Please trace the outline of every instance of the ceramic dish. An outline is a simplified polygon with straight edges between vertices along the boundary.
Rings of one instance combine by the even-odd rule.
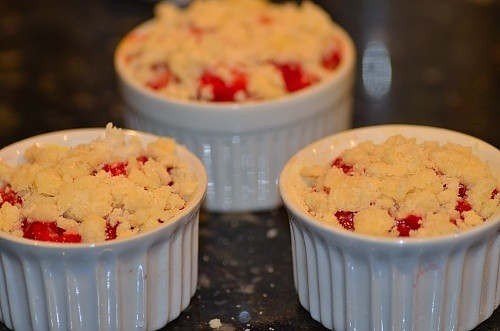
[[[122,329],[156,330],[177,317],[188,305],[196,290],[198,247],[198,221],[199,209],[206,190],[206,175],[201,162],[191,153],[182,146],[176,146],[179,158],[188,164],[197,175],[198,185],[185,209],[173,219],[155,230],[125,239],[120,239],[94,244],[52,243],[14,237],[0,232],[0,320],[9,328],[17,330],[114,330]],[[0,150],[0,160],[12,165],[23,162],[22,157],[24,150],[34,144],[54,143],[70,146],[90,141],[105,133],[100,129],[78,129],[44,134],[15,143]],[[126,136],[139,136],[143,143],[151,142],[159,137],[127,129]]]
[[[500,303],[499,269],[500,243],[500,217],[498,213],[475,228],[459,233],[430,238],[392,238],[363,235],[329,226],[314,219],[303,207],[303,203],[295,192],[300,170],[304,165],[328,164],[343,151],[365,141],[383,142],[390,136],[397,134],[428,141],[451,142],[472,147],[473,152],[490,165],[496,177],[500,175],[500,150],[475,138],[459,133],[437,128],[403,125],[388,125],[363,128],[348,131],[319,140],[298,152],[286,165],[280,177],[280,190],[290,217],[295,285],[301,304],[311,313],[312,317],[331,330],[471,330],[490,316]]]
[[[344,30],[336,26],[337,36],[342,49],[342,60],[330,78],[312,86],[277,99],[267,101],[238,103],[234,102],[225,102],[221,103],[171,100],[155,93],[138,84],[125,73],[124,42],[118,46],[115,56],[115,66],[119,79],[121,93],[125,102],[125,119],[128,127],[145,131],[171,136],[194,152],[204,163],[208,176],[208,190],[204,206],[211,211],[228,211],[239,212],[263,210],[279,207],[282,203],[277,186],[277,180],[280,172],[286,161],[299,149],[311,142],[327,135],[346,129],[351,126],[355,58],[355,50],[351,39]],[[132,31],[144,33],[148,28],[148,21]]]

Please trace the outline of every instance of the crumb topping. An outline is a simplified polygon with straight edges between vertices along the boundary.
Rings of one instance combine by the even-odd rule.
[[[333,23],[327,13],[310,1],[304,1],[301,5],[291,2],[278,4],[262,0],[196,0],[183,9],[170,2],[160,2],[155,8],[155,18],[147,29],[136,29],[125,37],[117,54],[125,64],[126,74],[142,85],[162,95],[181,100],[232,101],[258,100],[276,98],[314,84],[330,76],[342,59],[342,46]]]
[[[475,155],[470,148],[451,143],[440,145],[436,142],[428,142],[417,143],[416,139],[395,135],[379,145],[372,142],[363,142],[353,148],[346,150],[328,165],[304,167],[300,172],[307,187],[301,194],[309,213],[316,218],[331,225],[360,233],[377,236],[404,237],[431,237],[466,230],[484,222],[488,218],[500,212],[499,178],[495,178],[490,168]]]
[[[118,238],[125,238],[154,229],[169,221],[185,207],[197,185],[195,175],[177,158],[175,141],[170,138],[160,138],[144,147],[139,138],[133,135],[129,140],[123,131],[108,124],[104,135],[91,142],[69,147],[52,144],[41,145],[36,144],[27,149],[24,155],[26,162],[13,167],[0,161],[0,230],[15,236],[45,241],[95,243]]]

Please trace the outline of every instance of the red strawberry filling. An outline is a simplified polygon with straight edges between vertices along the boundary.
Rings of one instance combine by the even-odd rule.
[[[143,155],[139,156],[136,158],[137,162],[141,165],[145,164],[148,160],[150,158],[146,157],[148,156]]]
[[[280,71],[286,86],[287,92],[294,92],[309,86],[317,82],[318,78],[313,75],[308,73],[304,71],[300,63],[294,62],[285,62],[283,63],[274,63],[275,67]]]
[[[110,173],[113,176],[117,176],[122,175],[126,176],[127,174],[126,168],[127,166],[127,162],[115,162],[117,163],[109,164],[104,164],[102,169],[106,172]]]
[[[198,90],[199,99],[201,96],[201,91],[203,88],[210,87],[212,91],[212,97],[211,101],[220,102],[227,102],[236,101],[235,96],[240,91],[247,95],[247,78],[245,74],[241,72],[234,70],[232,73],[232,78],[231,82],[226,82],[220,77],[210,71],[206,71],[200,78],[200,84]]]
[[[346,230],[350,230],[353,231],[354,229],[354,223],[353,219],[356,212],[348,211],[336,211],[335,216],[338,220],[341,226],[345,228]]]
[[[0,189],[0,196],[2,200],[0,202],[0,208],[4,203],[8,203],[13,206],[17,204],[22,205],[22,200],[11,188],[10,184],[8,184],[1,188]]]
[[[336,46],[335,46],[327,53],[322,57],[322,59],[321,63],[324,68],[329,70],[333,70],[337,68],[341,60],[341,50]]]
[[[113,226],[107,221],[105,229],[105,240],[111,240],[116,239],[117,235],[117,228],[119,224],[118,222]]]
[[[353,167],[348,165],[344,163],[342,158],[341,157],[337,157],[332,163],[332,167],[336,167],[342,169],[345,174],[352,174]]]
[[[461,215],[463,212],[472,210],[472,208],[470,204],[469,204],[467,200],[463,199],[463,200],[458,201],[456,206],[455,209],[456,210],[460,212]]]
[[[38,221],[29,222],[25,219],[21,224],[23,232],[23,237],[29,239],[41,241],[53,242],[68,243],[77,243],[81,242],[81,236],[78,234],[68,233],[63,229],[57,226],[56,222],[52,222]]]
[[[495,188],[492,192],[491,195],[490,199],[491,197],[491,199],[495,199],[496,195],[500,192]]]
[[[102,170],[109,173],[113,176],[118,176],[120,175],[127,176],[128,174],[127,170],[128,162],[114,162],[116,163],[106,164],[102,165]],[[137,162],[141,165],[145,164],[148,160],[149,159],[146,155],[141,155],[136,158]]]
[[[458,195],[459,199],[455,208],[460,214],[460,218],[463,220],[464,219],[463,212],[472,210],[472,207],[467,200],[467,193],[468,189],[466,185],[462,184],[459,185]],[[455,219],[455,223],[456,225],[456,221]]]
[[[467,190],[468,190],[467,186],[464,186],[466,185],[460,183],[459,185],[458,196],[463,199],[464,198],[467,196]]]
[[[396,219],[397,228],[400,237],[408,237],[410,232],[410,230],[416,230],[420,228],[420,226],[419,222],[421,219],[421,217],[413,215],[410,215],[403,219],[397,220]]]

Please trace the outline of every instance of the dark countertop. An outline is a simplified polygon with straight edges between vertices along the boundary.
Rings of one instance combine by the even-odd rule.
[[[499,4],[493,0],[353,1],[316,1],[329,11],[334,19],[352,35],[358,50],[358,64],[354,127],[378,124],[401,123],[438,126],[473,135],[495,146],[500,147],[500,109]],[[0,147],[30,136],[50,131],[82,127],[102,127],[109,121],[123,127],[121,102],[118,95],[113,67],[113,52],[120,38],[134,26],[152,16],[153,2],[134,0],[65,0],[39,0],[25,1],[5,0],[0,3]],[[171,330],[211,329],[208,324],[211,319],[219,318],[223,324],[222,330],[316,330],[322,329],[299,304],[293,285],[289,231],[286,211],[280,210],[242,215],[202,214],[200,228],[199,286],[189,308],[164,329]],[[500,313],[498,308],[492,317],[476,329],[483,331],[500,330]]]

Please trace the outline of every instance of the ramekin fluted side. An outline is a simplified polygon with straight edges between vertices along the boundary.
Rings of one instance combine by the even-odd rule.
[[[192,153],[178,144],[176,148],[177,156],[190,168],[197,179],[197,186],[181,211],[159,227],[130,237],[95,243],[55,243],[15,237],[0,231],[0,319],[8,328],[25,331],[34,330],[155,330],[161,328],[174,319],[187,307],[196,290],[198,267],[198,235],[200,207],[206,192],[207,178],[202,162]],[[53,132],[25,139],[0,150],[0,160],[12,165],[24,162],[22,157],[24,150],[35,144],[59,144],[65,146],[73,146],[99,138],[104,134],[104,130],[88,128]],[[126,137],[138,137],[145,143],[155,141],[160,137],[138,131],[124,130]]]
[[[87,252],[83,249],[68,247],[50,251],[50,247],[42,247],[37,251],[26,252],[29,248],[2,241],[2,252],[0,256],[0,318],[7,327],[17,330],[152,330],[159,329],[178,316],[188,305],[196,290],[198,246],[198,213],[191,213],[187,219],[172,227],[171,231],[155,234],[131,245],[124,242]]]
[[[470,330],[489,317],[500,304],[500,290],[498,286],[500,246],[500,232],[494,231],[484,236],[451,245],[437,245],[433,247],[420,248],[395,244],[392,250],[387,247],[357,245],[355,241],[332,240],[303,222],[289,210],[292,239],[294,282],[301,303],[310,313],[312,317],[331,330]]]
[[[278,125],[264,129],[238,133],[224,132],[211,132],[201,131],[196,128],[179,128],[167,121],[161,122],[149,117],[144,111],[139,111],[130,106],[126,107],[125,118],[127,127],[160,135],[167,135],[175,138],[177,142],[184,145],[203,161],[208,177],[208,187],[204,207],[211,211],[232,211],[236,212],[264,210],[279,207],[282,203],[277,184],[279,174],[288,159],[298,150],[312,142],[330,134],[344,130],[351,126],[352,110],[352,96],[346,93],[342,98],[305,118],[285,125]]]

